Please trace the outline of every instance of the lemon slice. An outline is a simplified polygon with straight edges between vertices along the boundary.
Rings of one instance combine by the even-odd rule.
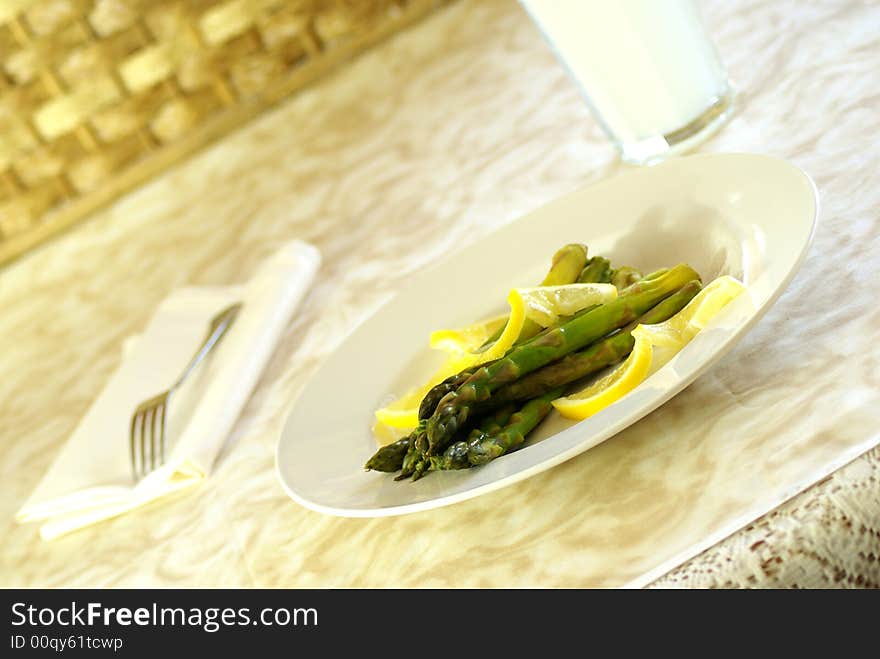
[[[544,328],[555,325],[561,317],[573,315],[589,307],[614,300],[617,296],[617,288],[610,284],[583,283],[553,286],[513,289],[508,300],[512,305],[522,305],[525,317]]]
[[[511,289],[507,299],[510,310],[509,315],[497,317],[460,329],[446,329],[433,332],[430,338],[430,347],[448,352],[449,358],[425,384],[375,412],[377,423],[373,434],[384,439],[391,435],[379,426],[400,431],[412,429],[418,424],[418,407],[423,397],[432,387],[461,370],[500,358],[512,347],[519,337],[527,318],[544,328],[554,323],[562,316],[571,315],[588,307],[607,302],[617,298],[617,289],[611,284],[571,284],[558,286]],[[500,337],[483,352],[478,351],[503,326]]]
[[[514,295],[513,289],[508,296],[510,311],[507,317],[498,317],[458,330],[440,330],[433,332],[429,340],[429,346],[445,351],[450,354],[450,360],[441,370],[448,370],[460,364],[459,368],[448,373],[441,380],[469,365],[496,359],[504,354],[515,342],[519,336],[525,319],[525,308]],[[482,352],[477,351],[497,330],[505,321],[503,332],[491,346]]]
[[[509,316],[499,316],[459,329],[443,329],[435,331],[431,334],[429,343],[431,348],[453,354],[467,352],[475,352],[490,340],[507,322]]]
[[[637,336],[633,349],[628,358],[609,374],[601,378],[586,388],[574,394],[554,400],[552,404],[562,416],[572,419],[581,420],[593,415],[623,397],[644,380],[650,369],[652,360],[652,343],[646,336]]]
[[[730,276],[723,276],[715,279],[698,293],[682,310],[665,322],[651,325],[640,325],[632,334],[642,334],[649,338],[655,347],[671,348],[677,352],[696,336],[722,308],[746,290],[745,284]]]

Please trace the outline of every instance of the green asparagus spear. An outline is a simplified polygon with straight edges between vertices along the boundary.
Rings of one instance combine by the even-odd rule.
[[[418,418],[422,420],[429,418],[433,413],[440,400],[448,393],[458,388],[473,372],[475,368],[467,368],[449,377],[436,385],[426,393],[421,402],[419,407]]]
[[[413,483],[414,482],[422,478],[428,470],[429,466],[429,462],[426,456],[422,455],[415,465],[413,471],[411,479]]]
[[[630,332],[640,324],[656,324],[667,320],[680,311],[700,292],[702,285],[698,278],[687,283],[677,291],[654,306],[637,319],[623,328],[623,332]]]
[[[501,432],[503,427],[508,423],[515,411],[513,404],[505,406],[486,416],[470,434],[467,440],[456,441],[448,447],[441,456],[424,456],[414,469],[412,479],[414,481],[418,480],[428,471],[461,469],[469,467],[468,456],[468,445],[470,441],[489,435],[493,435]]]
[[[610,261],[606,258],[599,256],[590,258],[576,280],[579,283],[607,283],[611,282],[612,271]]]
[[[501,432],[488,434],[472,439],[468,443],[467,461],[472,465],[482,465],[521,445],[528,434],[545,418],[552,408],[551,401],[561,396],[565,389],[560,387],[549,391],[538,397],[529,401],[515,414],[511,417],[509,422]]]
[[[364,465],[364,469],[385,472],[394,472],[400,470],[402,466],[406,455],[410,448],[414,439],[420,434],[424,434],[425,430],[425,422],[420,422],[416,429],[409,435],[394,442],[381,447]]]
[[[486,433],[497,432],[507,424],[516,410],[514,404],[507,404],[491,413],[486,415],[472,432],[471,436],[481,433]]]
[[[663,275],[668,272],[668,268],[661,268],[648,274],[641,278],[644,280],[653,279]]]
[[[427,447],[427,440],[425,430],[426,421],[423,420],[410,436],[404,439],[410,440],[400,466],[401,474],[395,478],[396,482],[412,476],[413,481],[419,480],[429,467],[429,460],[438,456],[426,457]],[[514,411],[514,406],[510,404],[487,414],[478,427],[474,429],[474,433],[482,432],[497,431],[506,423]]]
[[[587,247],[582,244],[568,244],[558,250],[553,257],[550,269],[542,282],[540,286],[556,286],[574,283],[577,279],[587,261]]]
[[[405,479],[412,475],[423,456],[424,450],[428,450],[426,444],[423,451],[421,444],[422,440],[426,440],[426,432],[424,428],[424,422],[420,422],[419,426],[416,429],[410,436],[410,442],[401,464],[401,473],[394,479],[398,481]]]
[[[424,457],[419,470],[413,475],[413,481],[417,480],[423,476],[427,472],[465,469],[471,466],[468,459],[468,440],[461,440],[452,443],[446,448],[442,454]]]
[[[395,472],[401,469],[404,458],[409,448],[411,440],[409,435],[390,444],[381,447],[367,462],[364,466],[364,470],[371,470],[383,472]]]
[[[570,354],[531,373],[520,379],[497,390],[487,402],[493,406],[534,398],[553,388],[570,383],[596,372],[625,358],[633,350],[634,340],[630,332],[639,324],[652,324],[665,321],[683,308],[701,289],[700,281],[693,280],[672,295],[660,302],[625,328],[579,351]]]
[[[625,288],[643,278],[643,274],[634,268],[627,266],[623,266],[613,270],[611,276],[611,283],[619,289]]]
[[[623,290],[617,299],[599,306],[511,350],[507,355],[491,364],[477,369],[465,383],[442,399],[427,424],[428,455],[434,455],[445,449],[459,429],[465,425],[472,406],[488,399],[494,391],[549,363],[586,346],[614,330],[631,322],[691,280],[699,279],[699,275],[687,265],[680,264],[655,279],[640,281]]]

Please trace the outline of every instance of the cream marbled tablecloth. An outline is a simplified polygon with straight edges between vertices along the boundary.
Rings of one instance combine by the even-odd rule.
[[[786,157],[812,174],[821,192],[823,211],[813,249],[794,283],[757,327],[716,368],[632,430],[542,475],[470,502],[401,518],[362,520],[326,518],[289,501],[274,478],[274,450],[289,404],[324,356],[421,266],[551,199],[617,171],[614,154],[536,30],[514,0],[462,0],[281,106],[277,110],[124,198],[94,219],[0,272],[0,467],[2,471],[0,586],[242,585],[277,586],[575,586],[623,584],[651,567],[651,556],[634,557],[631,567],[608,576],[596,572],[598,545],[613,553],[614,539],[589,536],[591,486],[582,477],[593,465],[622,454],[621,444],[673,418],[682,432],[732,433],[748,417],[748,430],[783,442],[789,432],[834,460],[842,447],[880,441],[878,329],[880,318],[871,285],[880,276],[880,102],[876,87],[880,58],[880,4],[856,2],[707,2],[706,21],[741,92],[739,113],[703,150],[760,152]],[[120,359],[123,339],[142,328],[157,303],[173,288],[185,283],[218,284],[243,279],[279,242],[295,237],[316,243],[325,259],[319,282],[285,335],[208,483],[196,491],[49,543],[40,542],[35,529],[11,520]],[[880,449],[875,448],[799,496],[654,582],[658,586],[880,586]],[[713,522],[708,504],[653,530],[669,551],[692,546]],[[512,497],[527,501],[492,516],[491,509]]]

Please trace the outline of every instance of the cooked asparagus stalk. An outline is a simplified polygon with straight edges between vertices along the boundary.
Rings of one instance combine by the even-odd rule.
[[[576,282],[587,261],[587,246],[582,244],[568,244],[558,250],[554,255],[552,259],[551,267],[540,286],[554,286],[570,284]]]
[[[690,281],[699,278],[698,274],[686,264],[680,264],[655,279],[640,281],[623,290],[617,299],[601,305],[511,350],[507,355],[487,366],[480,367],[456,390],[447,394],[439,403],[433,415],[427,421],[426,431],[428,446],[427,455],[435,455],[446,448],[456,433],[466,423],[472,406],[488,399],[494,391],[549,363],[557,360],[592,343],[607,334],[631,322]]]
[[[610,261],[606,258],[600,256],[596,256],[589,259],[577,279],[577,283],[607,283],[611,282],[612,272]]]
[[[641,278],[644,280],[656,278],[668,272],[668,268],[661,268],[648,274]]]
[[[398,481],[407,478],[413,474],[418,464],[423,458],[423,454],[418,445],[420,438],[425,436],[425,430],[419,433],[415,432],[410,437],[410,443],[401,465],[401,473],[394,479]]]
[[[428,470],[427,443],[425,428],[426,421],[420,421],[419,425],[408,437],[398,441],[402,444],[407,443],[406,451],[399,466],[391,471],[402,470],[395,480],[400,481],[412,476],[413,481],[417,480]],[[474,429],[473,433],[495,431],[505,424],[513,413],[515,408],[511,403],[487,414],[478,427]],[[396,453],[399,449],[389,449],[383,457],[384,461],[379,463],[390,467],[395,464],[392,460],[396,458]]]
[[[468,459],[468,440],[461,440],[452,443],[446,448],[442,454],[438,455],[424,457],[421,464],[422,468],[413,475],[413,481],[417,480],[422,477],[425,473],[432,471],[440,471],[465,469],[471,466]]]
[[[509,422],[500,433],[487,433],[469,440],[467,456],[470,465],[482,465],[521,445],[528,434],[545,418],[552,408],[551,401],[561,396],[565,389],[560,387],[549,391],[538,397],[528,401],[518,412],[511,417]]]
[[[411,436],[407,436],[382,447],[368,460],[364,466],[364,470],[371,470],[383,472],[395,472],[401,469],[404,458],[410,446]]]
[[[613,270],[611,274],[611,283],[619,289],[625,288],[643,278],[643,274],[634,268],[627,266],[623,266]]]
[[[562,395],[564,389],[560,387],[529,401],[517,412],[511,416],[505,427],[497,426],[473,431],[467,440],[454,442],[440,456],[429,456],[426,460],[428,471],[435,471],[461,469],[484,464],[523,444],[524,439],[552,409],[551,401]]]
[[[418,415],[420,420],[425,420],[431,416],[440,400],[448,393],[456,389],[467,380],[473,372],[474,368],[469,368],[453,375],[444,380],[429,390],[420,403]]]
[[[470,434],[467,440],[455,442],[448,447],[441,456],[424,456],[414,469],[412,480],[416,481],[428,471],[462,469],[471,466],[468,460],[468,450],[469,442],[489,435],[493,435],[501,432],[503,427],[508,423],[514,413],[515,409],[514,405],[508,405],[486,416],[484,420]]]
[[[651,324],[663,322],[677,313],[701,290],[701,283],[695,279],[684,286],[672,295],[660,302],[623,329],[579,351],[570,354],[529,374],[522,378],[497,390],[487,402],[493,406],[534,398],[553,388],[568,384],[596,372],[625,358],[633,350],[634,340],[630,332],[639,324]]]
[[[420,422],[416,429],[409,435],[394,442],[381,447],[364,465],[364,470],[371,470],[383,472],[394,472],[401,469],[405,458],[414,440],[420,433],[424,433],[425,429],[425,422]]]

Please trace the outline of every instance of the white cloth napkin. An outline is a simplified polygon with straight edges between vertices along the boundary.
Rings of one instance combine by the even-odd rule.
[[[122,363],[91,406],[32,495],[15,516],[19,522],[42,521],[41,536],[47,540],[132,509],[203,481],[210,473],[213,463],[284,329],[315,277],[321,259],[317,248],[297,240],[286,245],[262,264],[247,284],[224,287],[179,288],[161,303],[142,335],[129,342]],[[171,386],[206,336],[211,317],[234,302],[244,303],[230,330],[169,402],[165,465],[135,483],[131,473],[129,453],[129,428],[132,414],[139,403]]]

